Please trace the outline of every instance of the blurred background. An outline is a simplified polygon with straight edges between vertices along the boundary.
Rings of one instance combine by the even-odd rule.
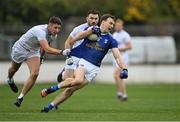
[[[25,1],[17,0],[7,0],[3,1],[0,1],[0,75],[0,82],[3,83],[7,76],[7,71],[10,61],[11,48],[15,41],[32,26],[40,24],[46,24],[50,16],[59,16],[63,22],[63,26],[57,41],[53,42],[51,46],[63,49],[65,40],[74,27],[85,22],[86,12],[90,9],[95,9],[100,11],[101,15],[105,13],[110,13],[125,21],[124,29],[132,36],[133,49],[129,51],[130,61],[129,70],[130,76],[128,80],[130,82],[167,82],[172,83],[176,82],[180,83],[180,11],[180,0],[23,0]],[[58,73],[63,67],[65,58],[61,56],[57,56],[47,55],[45,63],[42,65],[40,75],[37,82],[46,81],[55,81]],[[100,74],[97,76],[96,81],[109,82],[114,81],[112,73],[113,69],[111,62],[111,58],[109,53],[104,59]],[[21,70],[16,75],[16,79],[21,82],[27,78],[28,71],[26,66],[23,65]]]

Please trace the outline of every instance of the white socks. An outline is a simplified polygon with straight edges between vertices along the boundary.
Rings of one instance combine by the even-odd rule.
[[[19,99],[23,98],[24,96],[25,95],[21,93],[18,98]]]
[[[128,95],[121,93],[123,92],[118,92],[117,95],[121,97],[126,98],[127,96]]]

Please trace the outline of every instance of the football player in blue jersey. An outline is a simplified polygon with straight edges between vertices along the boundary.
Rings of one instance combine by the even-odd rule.
[[[101,18],[100,23],[100,27],[92,26],[82,32],[78,33],[73,42],[75,42],[79,40],[84,39],[82,43],[78,46],[77,47],[72,49],[71,55],[76,55],[81,57],[78,63],[78,66],[75,71],[75,77],[73,78],[68,78],[57,85],[51,87],[47,89],[43,89],[41,92],[41,97],[46,97],[47,95],[56,91],[63,88],[66,88],[64,92],[56,97],[54,100],[41,110],[41,112],[48,112],[53,109],[66,100],[77,90],[83,87],[93,80],[98,73],[100,69],[101,63],[104,57],[107,53],[109,49],[111,49],[116,61],[118,65],[122,70],[120,75],[122,79],[124,79],[128,77],[128,71],[123,60],[121,55],[118,49],[117,41],[114,39],[110,33],[114,26],[115,21],[115,17],[110,14],[104,14]],[[88,39],[88,36],[92,34],[97,34],[99,37],[96,41]]]
[[[89,10],[87,13],[86,19],[86,23],[84,23],[80,25],[75,27],[70,34],[65,42],[65,49],[72,49],[76,47],[82,43],[83,39],[72,43],[72,40],[76,37],[77,33],[84,31],[86,29],[91,26],[97,25],[99,21],[99,17],[100,15],[99,11],[92,9],[93,10]],[[78,55],[74,56],[76,55],[71,55],[71,57],[67,58],[66,62],[66,66],[63,69],[59,74],[57,78],[58,82],[62,82],[61,81],[66,79],[67,78],[73,78],[74,76],[74,70],[76,69],[78,61],[79,61],[81,57]]]

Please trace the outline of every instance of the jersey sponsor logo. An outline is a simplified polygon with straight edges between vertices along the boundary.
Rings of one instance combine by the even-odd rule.
[[[100,47],[100,45],[96,42],[90,42],[92,43],[87,43],[86,46],[93,49],[100,51],[104,51],[104,49]]]

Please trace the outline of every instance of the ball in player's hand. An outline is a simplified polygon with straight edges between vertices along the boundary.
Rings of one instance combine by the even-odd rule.
[[[90,41],[97,41],[99,37],[97,36],[99,35],[93,33],[91,34],[87,37]]]

